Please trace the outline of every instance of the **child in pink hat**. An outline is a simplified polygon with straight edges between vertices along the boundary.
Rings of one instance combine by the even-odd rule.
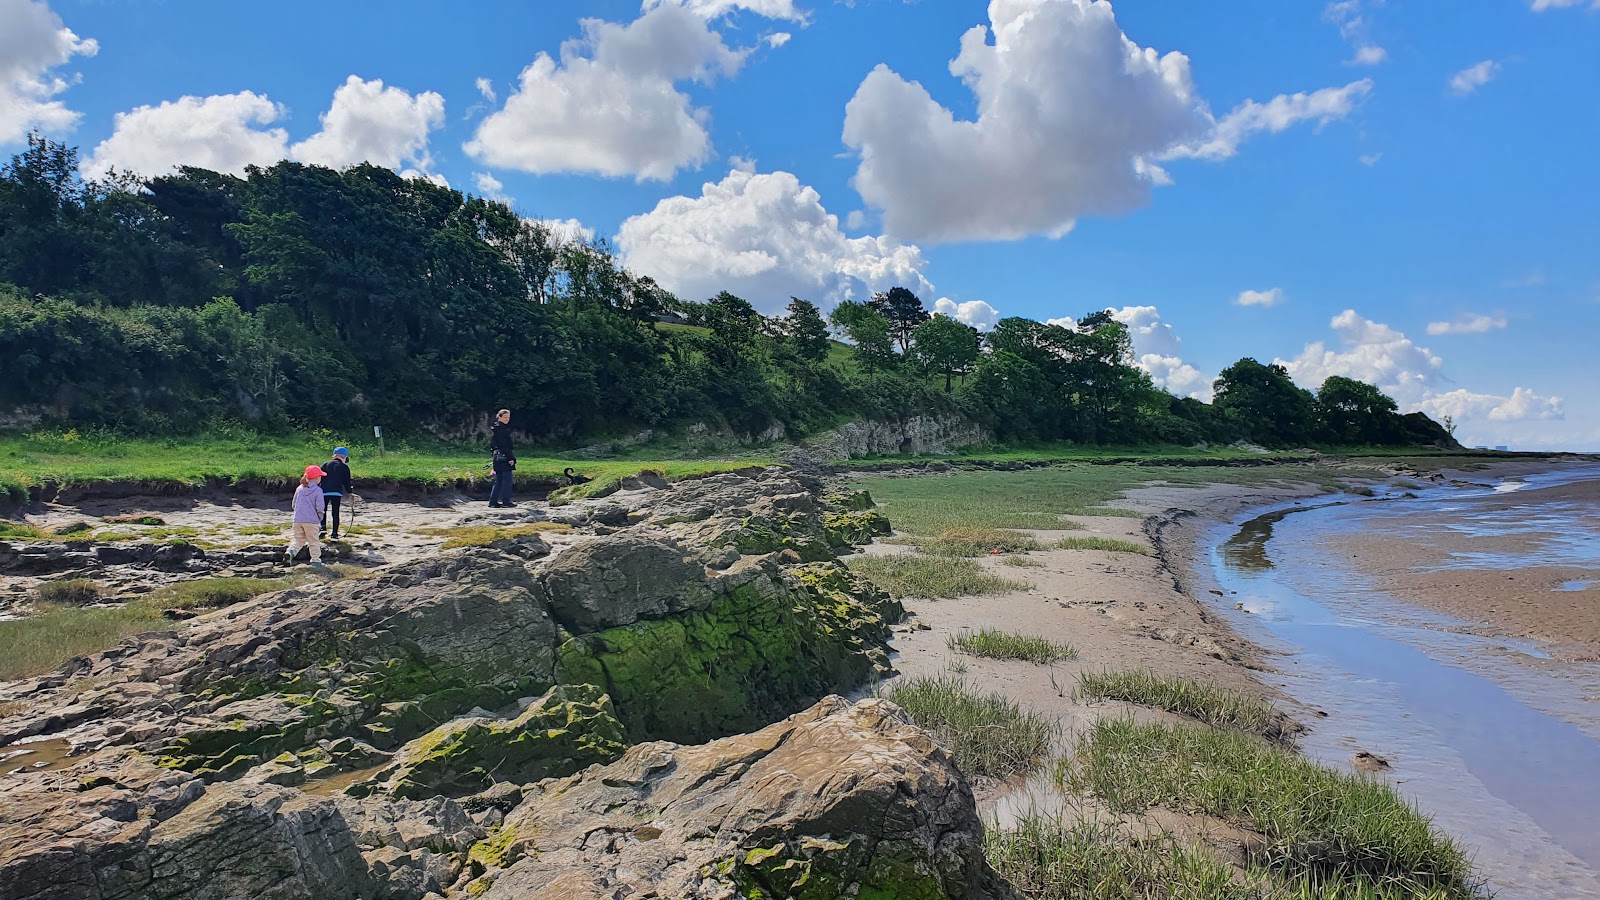
[[[292,564],[301,547],[309,547],[311,566],[322,566],[318,531],[325,508],[325,500],[319,483],[325,473],[318,465],[309,465],[305,470],[293,498],[293,516],[291,541],[288,548],[286,563]]]

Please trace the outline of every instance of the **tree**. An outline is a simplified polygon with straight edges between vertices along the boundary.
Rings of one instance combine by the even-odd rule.
[[[1397,442],[1403,433],[1396,402],[1372,385],[1341,376],[1330,376],[1318,391],[1316,408],[1326,438],[1336,443],[1351,444],[1389,444]]]
[[[829,340],[827,326],[817,306],[808,301],[792,297],[787,309],[788,314],[782,323],[782,330],[792,343],[796,354],[802,359],[817,363],[827,358],[829,350]]]
[[[1214,406],[1235,423],[1249,439],[1268,446],[1288,446],[1307,442],[1311,438],[1314,419],[1315,400],[1309,392],[1295,385],[1281,364],[1264,365],[1253,359],[1243,358],[1222,371],[1214,384]]]
[[[913,338],[912,334],[916,327],[929,320],[929,315],[916,295],[906,288],[897,286],[875,294],[868,304],[885,318],[889,327],[889,334],[899,346],[902,353],[908,353]]]
[[[845,335],[854,345],[853,352],[859,364],[865,369],[875,371],[888,369],[894,367],[895,357],[890,338],[890,323],[878,310],[869,305],[855,301],[846,301],[837,305],[829,316],[829,321]]]
[[[914,329],[911,355],[924,371],[944,376],[946,393],[952,391],[952,377],[957,374],[965,374],[979,356],[980,338],[976,329],[943,315],[935,315]]]
[[[1099,309],[1086,314],[1077,321],[1077,327],[1083,331],[1092,331],[1100,326],[1114,322],[1111,311],[1107,309]]]

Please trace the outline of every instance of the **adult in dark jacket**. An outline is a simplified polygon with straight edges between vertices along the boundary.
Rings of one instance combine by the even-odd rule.
[[[331,460],[321,467],[324,473],[321,483],[325,503],[319,535],[328,535],[328,516],[331,511],[333,525],[331,539],[338,540],[340,525],[340,511],[343,498],[352,493],[352,480],[348,462],[348,449],[342,446],[334,449]]]
[[[509,409],[500,409],[497,415],[497,422],[492,426],[491,441],[491,468],[494,476],[488,505],[492,508],[507,508],[515,505],[511,500],[513,474],[516,464],[512,441]]]

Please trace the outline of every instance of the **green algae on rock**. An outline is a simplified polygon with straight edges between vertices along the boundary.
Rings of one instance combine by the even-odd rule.
[[[460,796],[481,791],[497,780],[522,785],[551,777],[567,776],[592,764],[611,762],[626,749],[622,725],[614,716],[609,698],[591,684],[554,687],[511,720],[469,717],[453,720],[405,746],[396,761],[368,782],[352,785],[345,793],[356,797],[379,792],[395,798],[422,799],[437,795]]]

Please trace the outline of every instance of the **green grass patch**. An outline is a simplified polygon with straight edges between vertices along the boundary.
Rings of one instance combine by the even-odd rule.
[[[465,482],[487,485],[489,478],[487,447],[430,441],[391,440],[381,457],[375,441],[327,432],[281,436],[255,434],[242,428],[203,437],[167,438],[130,437],[108,433],[0,433],[0,496],[25,497],[28,488],[48,482],[64,485],[109,481],[141,481],[201,485],[209,479],[235,480],[262,479],[282,481],[287,499],[302,468],[328,460],[333,445],[348,445],[357,488],[371,480],[400,481],[424,487],[441,487]],[[561,470],[570,466],[604,484],[646,468],[660,471],[668,478],[776,462],[771,453],[747,453],[736,459],[655,459],[625,454],[615,459],[581,461],[531,452],[519,456],[515,479],[518,484],[545,486],[561,483]]]
[[[1024,555],[1016,554],[1002,556],[999,562],[1005,565],[1022,568],[1042,568],[1045,564],[1041,561]]]
[[[484,546],[494,541],[543,532],[566,532],[571,530],[571,525],[544,521],[510,526],[473,525],[421,528],[420,533],[444,537],[440,549],[450,549],[472,546]]]
[[[1022,552],[1040,549],[1040,545],[1034,538],[1016,531],[1005,529],[977,527],[944,529],[934,536],[917,543],[922,552],[944,556],[979,557],[998,551],[1004,553]]]
[[[975,656],[997,659],[1023,660],[1043,664],[1076,659],[1079,651],[1067,644],[1054,642],[1039,636],[1026,635],[984,628],[976,632],[965,631],[951,636],[948,642],[951,648]]]
[[[851,570],[865,577],[879,587],[901,597],[944,598],[988,594],[1027,589],[1027,583],[986,573],[977,561],[969,558],[928,556],[920,554],[898,554],[890,556],[862,555],[849,558],[846,563]]]
[[[1088,536],[1068,536],[1060,539],[1052,546],[1056,549],[1069,550],[1096,550],[1149,555],[1150,551],[1147,547],[1127,540]]]
[[[1255,734],[1278,743],[1290,744],[1295,730],[1291,721],[1268,702],[1241,692],[1182,678],[1166,677],[1147,670],[1129,670],[1113,672],[1084,672],[1079,675],[1079,695],[1087,699],[1112,699],[1165,710],[1214,726]]]
[[[162,526],[167,524],[163,517],[151,514],[129,513],[127,514],[119,514],[102,517],[105,522],[112,524],[117,524],[147,526]]]
[[[216,608],[234,604],[274,590],[281,590],[292,586],[290,579],[267,579],[232,577],[215,577],[175,583],[163,586],[145,597],[131,602],[153,606],[158,610],[173,608],[183,609],[204,608]]]
[[[236,603],[259,594],[292,586],[294,579],[205,578],[163,586],[149,594],[119,605],[86,607],[54,597],[36,602],[34,614],[26,618],[0,621],[0,681],[29,677],[52,671],[68,659],[105,650],[129,636],[145,632],[172,630],[176,625],[161,614],[164,609],[212,608]],[[52,582],[39,586],[67,585],[73,582]]]
[[[69,606],[87,606],[99,602],[104,594],[103,588],[95,582],[85,579],[72,579],[44,582],[35,587],[32,593],[35,603]]]
[[[42,540],[50,536],[44,530],[29,524],[0,520],[0,539]]]
[[[1132,841],[1112,825],[1081,820],[1069,821],[1058,816],[1030,814],[1021,817],[1012,828],[989,827],[984,834],[984,851],[989,862],[1022,896],[1035,900],[1235,900],[1260,896],[1235,883],[1231,871],[1205,850],[1185,848],[1168,838],[1148,841]]]
[[[279,525],[248,525],[235,528],[234,533],[243,536],[256,536],[283,535],[288,533],[289,529],[288,525],[277,524]]]
[[[883,696],[904,708],[917,724],[934,732],[943,746],[951,751],[958,766],[968,775],[1004,779],[1019,775],[1039,766],[1048,750],[1050,729],[1044,717],[1025,711],[1001,694],[983,694],[960,677],[923,677],[901,680],[883,692]]]
[[[1057,773],[1065,789],[1093,794],[1118,812],[1137,813],[1156,807],[1212,816],[1248,827],[1264,836],[1264,845],[1252,854],[1251,863],[1303,884],[1321,884],[1322,896],[1333,890],[1385,887],[1399,896],[1436,895],[1466,898],[1476,896],[1478,885],[1465,852],[1454,841],[1434,831],[1428,818],[1406,803],[1392,787],[1376,780],[1331,770],[1244,733],[1201,726],[1136,723],[1103,718],[1080,739],[1074,754],[1062,760]]]

